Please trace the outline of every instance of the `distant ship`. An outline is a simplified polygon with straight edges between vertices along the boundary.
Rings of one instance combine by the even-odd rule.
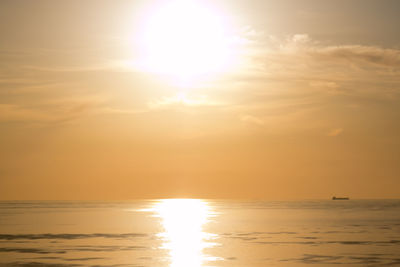
[[[338,197],[334,196],[333,195],[332,200],[349,200],[349,197]]]

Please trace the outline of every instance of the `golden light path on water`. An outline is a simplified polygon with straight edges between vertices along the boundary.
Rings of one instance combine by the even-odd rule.
[[[154,210],[162,220],[164,231],[161,235],[163,242],[162,248],[169,250],[170,262],[170,267],[196,267],[205,266],[206,262],[217,260],[217,258],[210,257],[204,254],[203,249],[215,245],[209,241],[213,239],[213,235],[203,231],[205,225],[213,215],[207,202],[199,199],[167,199],[158,201],[154,206]]]

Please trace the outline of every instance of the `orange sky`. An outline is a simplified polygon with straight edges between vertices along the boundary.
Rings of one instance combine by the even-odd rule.
[[[119,199],[175,197],[293,199],[329,198],[333,195],[345,195],[354,198],[400,198],[400,30],[399,1],[379,0],[319,1],[315,0],[251,1],[196,1],[192,0],[160,1],[21,1],[0,1],[0,199]],[[180,6],[194,3],[194,8]]]

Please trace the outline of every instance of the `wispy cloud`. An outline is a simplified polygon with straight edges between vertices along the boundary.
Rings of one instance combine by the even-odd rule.
[[[247,115],[242,115],[241,117],[240,115],[240,120],[244,122],[258,125],[264,125],[265,122],[261,119],[255,116]]]
[[[337,129],[333,129],[328,132],[327,135],[331,137],[335,137],[343,133],[344,129],[342,128],[335,128]]]
[[[263,49],[259,49],[253,55],[253,61],[259,66],[263,66],[257,74],[264,74],[268,77],[284,77],[292,76],[306,78],[330,77],[331,81],[347,78],[352,74],[374,74],[375,77],[378,74],[392,75],[394,72],[398,74],[400,70],[400,49],[378,47],[380,46],[352,45],[327,45],[312,39],[308,34],[297,34],[283,38],[279,38],[275,36],[269,36],[259,40],[259,45],[262,45]],[[370,73],[374,70],[379,70],[379,73]]]
[[[356,118],[356,113],[343,118],[344,109],[356,106],[372,111],[377,103],[398,100],[400,99],[400,49],[394,48],[387,48],[374,45],[334,45],[316,40],[306,34],[297,34],[284,37],[265,35],[250,36],[254,42],[247,48],[254,50],[247,54],[249,67],[239,74],[231,77],[234,90],[229,91],[231,95],[235,95],[233,103],[227,109],[236,113],[240,121],[250,124],[259,125],[267,125],[273,127],[261,127],[278,131],[285,129],[312,129],[332,137],[342,135],[346,126],[352,124],[348,121]],[[327,132],[326,128],[335,123],[337,115],[341,117],[344,128],[335,128]]]
[[[0,104],[0,122],[12,122],[31,123],[52,124],[63,123],[78,119],[92,112],[95,108],[95,103],[90,103],[78,102],[76,103],[68,103],[58,107],[52,106],[38,106],[36,107],[20,105],[10,104]]]
[[[185,93],[181,92],[170,97],[166,97],[148,102],[148,107],[151,109],[155,109],[178,106],[196,107],[205,106],[214,106],[221,105],[221,103],[214,101],[210,100],[207,95],[195,96],[190,96]]]
[[[30,70],[48,72],[81,72],[104,71],[127,71],[132,72],[133,70],[132,62],[128,61],[118,60],[109,60],[111,61],[100,62],[90,65],[85,65],[65,66],[67,65],[61,66],[56,66],[48,67],[50,66],[27,65],[23,66],[25,69]]]
[[[326,47],[314,48],[309,52],[313,55],[323,57],[323,59],[337,60],[341,60],[355,64],[365,64],[365,63],[383,67],[400,68],[400,50],[396,49],[388,49],[375,46],[349,45],[343,46],[330,46]]]
[[[66,112],[62,115],[60,114],[56,114],[52,112],[47,112],[41,109],[37,109],[27,108],[22,106],[7,104],[0,104],[0,121],[3,122],[58,122],[68,120],[76,116],[76,114],[81,113],[82,107],[77,108],[70,111],[71,112]]]

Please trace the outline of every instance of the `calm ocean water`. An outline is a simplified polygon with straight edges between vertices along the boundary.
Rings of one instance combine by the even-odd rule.
[[[159,266],[188,267],[211,266],[330,266],[337,263],[346,266],[400,266],[400,200],[298,201],[288,202],[192,200],[164,200],[119,202],[0,202],[0,266]]]

